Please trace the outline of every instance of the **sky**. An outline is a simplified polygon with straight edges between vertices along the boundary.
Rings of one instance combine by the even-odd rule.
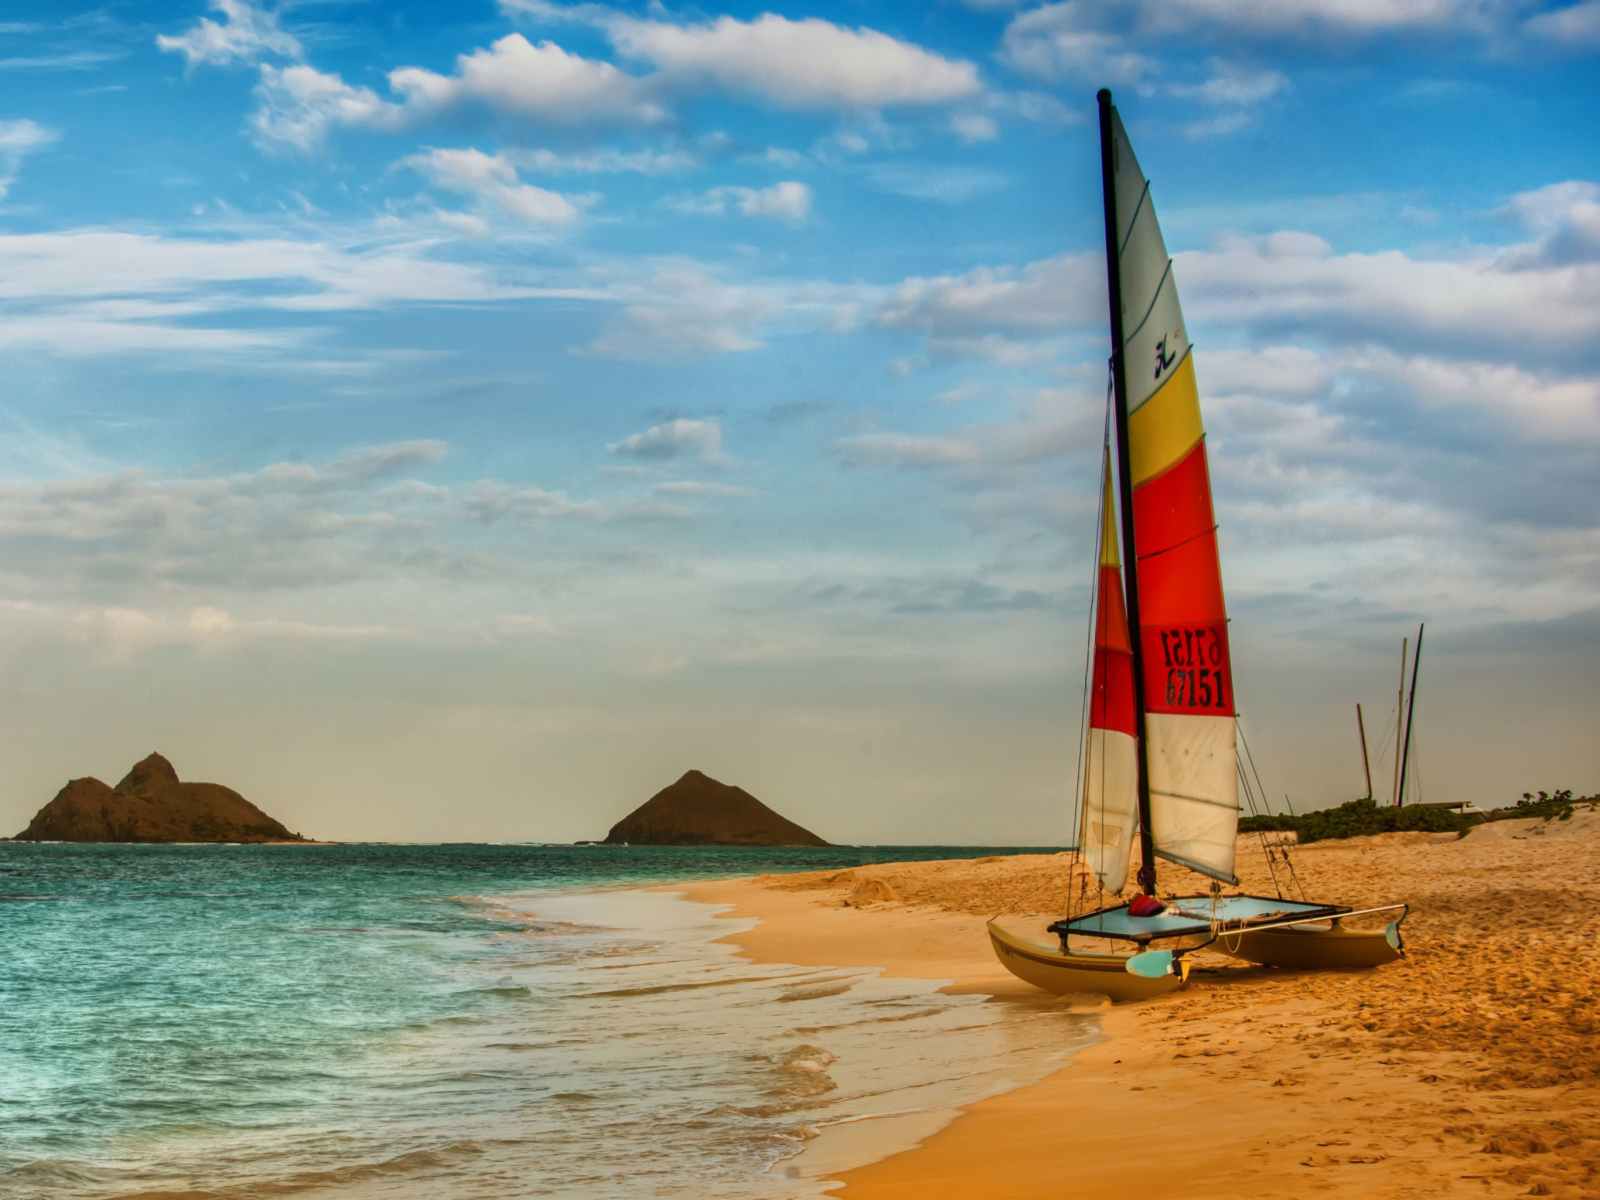
[[[0,825],[16,829],[70,777],[117,778],[157,749],[187,778],[225,782],[305,834],[353,841],[590,839],[690,767],[739,785],[833,842],[1065,845],[1071,836],[1108,354],[1095,89],[1111,86],[1151,184],[1188,320],[1208,434],[1242,724],[1272,803],[1318,808],[1365,793],[1354,708],[1363,704],[1380,798],[1388,796],[1401,640],[1427,622],[1413,748],[1424,797],[1503,805],[1528,790],[1600,786],[1600,0],[1194,0],[826,2],[703,8],[511,0],[153,3],[10,0],[0,22]]]

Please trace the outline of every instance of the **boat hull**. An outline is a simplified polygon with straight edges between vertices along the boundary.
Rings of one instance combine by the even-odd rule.
[[[1330,926],[1294,926],[1224,935],[1211,944],[1210,949],[1256,964],[1299,969],[1370,968],[1396,961],[1401,957],[1397,930],[1394,925],[1385,930],[1349,930],[1335,923]]]
[[[990,920],[988,931],[997,959],[1015,976],[1048,992],[1059,994],[1088,993],[1106,995],[1115,1002],[1142,1000],[1171,991],[1182,985],[1183,979],[1176,975],[1146,978],[1130,974],[1126,968],[1127,958],[1119,955],[1061,951],[1058,946],[1020,935]]]

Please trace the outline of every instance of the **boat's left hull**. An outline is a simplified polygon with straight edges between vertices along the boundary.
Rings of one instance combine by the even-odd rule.
[[[1043,990],[1057,994],[1091,993],[1105,995],[1117,1002],[1148,999],[1180,987],[1184,980],[1176,974],[1147,979],[1127,972],[1127,957],[1108,954],[1064,952],[1054,945],[1022,936],[990,920],[988,930],[997,958],[1015,976]]]

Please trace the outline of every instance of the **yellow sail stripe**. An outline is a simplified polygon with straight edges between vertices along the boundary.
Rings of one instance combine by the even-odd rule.
[[[1120,567],[1116,517],[1116,509],[1113,498],[1110,462],[1107,455],[1104,476],[1104,489],[1101,550],[1099,562],[1102,567]]]
[[[1186,356],[1164,384],[1142,405],[1132,413],[1129,421],[1130,463],[1133,485],[1137,487],[1173,466],[1201,440],[1203,430],[1191,354]]]

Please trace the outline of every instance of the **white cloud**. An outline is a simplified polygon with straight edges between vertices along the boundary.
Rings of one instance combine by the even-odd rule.
[[[1381,349],[1334,357],[1333,368],[1383,379],[1414,399],[1419,407],[1454,423],[1470,417],[1482,423],[1495,437],[1528,444],[1600,447],[1600,376],[1565,376],[1549,371],[1530,371],[1511,364],[1416,355],[1408,357]]]
[[[57,140],[57,135],[29,119],[0,120],[0,200],[4,199],[25,158],[29,155]]]
[[[437,186],[480,198],[507,215],[535,224],[558,225],[570,223],[579,215],[580,209],[563,195],[520,182],[515,167],[501,154],[491,156],[475,149],[431,149],[425,153],[408,157],[405,162],[432,180]]]
[[[1516,195],[1500,212],[1515,217],[1524,227],[1541,236],[1542,240],[1536,251],[1523,253],[1524,259],[1544,265],[1600,261],[1600,186],[1588,181],[1566,181]]]
[[[188,614],[151,611],[120,605],[91,606],[26,604],[8,606],[7,617],[25,622],[35,636],[41,633],[86,647],[93,662],[100,665],[124,665],[137,661],[141,655],[159,646],[187,645],[202,652],[264,640],[314,642],[363,640],[393,636],[394,631],[379,627],[336,626],[271,618],[256,620],[237,620],[226,611],[209,605],[196,606]]]
[[[934,397],[935,402],[943,404],[957,404],[966,402],[981,394],[984,390],[984,384],[974,382],[960,385],[947,390]]]
[[[1600,0],[1582,0],[1584,2],[1534,16],[1525,23],[1524,28],[1535,37],[1555,43],[1562,47],[1575,50],[1600,47]]]
[[[1480,436],[1505,446],[1600,446],[1600,377],[1523,368],[1506,362],[1412,353],[1390,346],[1365,344],[1321,350],[1281,345],[1207,351],[1198,357],[1197,367],[1205,394],[1226,407],[1238,396],[1267,396],[1287,405],[1319,400],[1330,408],[1384,404],[1406,412],[1408,421],[1426,421],[1438,432],[1454,430],[1453,440]]]
[[[649,76],[631,75],[609,62],[581,57],[546,39],[534,44],[517,32],[457,58],[454,75],[408,65],[388,72],[392,101],[310,66],[263,67],[253,125],[260,143],[310,151],[335,127],[392,130],[469,114],[474,108],[548,129],[639,128],[662,124],[670,118],[667,97],[708,84],[796,109],[871,110],[884,106],[943,104],[979,95],[983,90],[973,63],[950,59],[870,29],[851,30],[814,18],[794,22],[770,13],[748,23],[726,16],[706,25],[681,25],[627,18],[603,8],[558,9],[526,4],[510,6],[551,19],[578,19],[601,26],[621,55],[659,68]],[[207,20],[183,39],[163,38],[163,49],[182,50],[194,62],[256,57],[267,47],[294,58],[269,16],[233,0],[224,0],[237,22],[225,28]],[[681,157],[669,158],[670,168],[651,155],[571,159],[573,169],[657,171],[681,167]]]
[[[1008,175],[986,169],[939,163],[924,163],[900,160],[875,163],[865,171],[865,178],[875,190],[932,202],[959,205],[1009,186],[1012,181]]]
[[[1212,105],[1249,105],[1259,102],[1289,88],[1289,82],[1286,76],[1276,70],[1251,68],[1240,64],[1213,59],[1209,65],[1210,77],[1199,85],[1172,85],[1169,89],[1174,95]]]
[[[978,94],[983,89],[972,62],[950,59],[868,28],[851,30],[814,17],[793,21],[769,12],[747,23],[726,15],[704,25],[679,25],[615,17],[604,26],[619,52],[630,59],[650,62],[664,73],[681,78],[705,80],[728,90],[758,97],[788,109],[876,108],[885,106],[943,104]]]
[[[1411,31],[1484,34],[1499,31],[1517,6],[1493,0],[1302,0],[1290,5],[1273,0],[1135,0],[1140,28],[1173,32],[1210,29],[1260,37],[1285,36],[1311,38],[1329,35],[1359,37]]]
[[[296,463],[278,463],[258,471],[237,476],[166,480],[133,472],[33,486],[0,488],[0,544],[9,545],[8,558],[23,575],[48,570],[63,587],[92,588],[97,581],[119,586],[163,581],[191,585],[293,586],[355,577],[377,569],[371,555],[386,536],[401,529],[402,520],[351,487],[365,479]]]
[[[892,466],[920,467],[943,466],[974,462],[983,456],[983,450],[975,441],[957,435],[924,435],[897,433],[868,433],[841,437],[834,442],[835,449],[852,465],[877,467]]]
[[[625,438],[606,447],[608,455],[650,460],[672,460],[689,458],[715,462],[723,459],[720,423],[714,418],[702,420],[678,418]]]
[[[1513,0],[1239,0],[1062,0],[1020,12],[1009,24],[1002,38],[1000,60],[1027,77],[1050,82],[1063,80],[1112,86],[1143,84],[1161,71],[1156,52],[1172,47],[1173,39],[1228,44],[1294,41],[1320,46],[1355,39],[1416,34],[1447,38],[1506,39],[1521,6]],[[1561,30],[1573,37],[1585,37],[1599,22],[1583,12],[1568,18],[1556,13],[1537,32]],[[1245,102],[1224,97],[1229,85],[1224,81],[1206,102]],[[1600,0],[1589,0],[1582,8],[1594,7]]]
[[[536,45],[515,33],[495,41],[490,48],[457,57],[457,75],[447,76],[411,66],[389,72],[391,90],[402,96],[412,120],[473,104],[483,104],[496,112],[552,126],[651,125],[666,119],[666,109],[649,97],[645,84],[608,63],[571,54],[552,42],[543,41]]]
[[[684,212],[708,215],[723,215],[731,207],[746,216],[779,218],[795,223],[803,222],[809,214],[812,198],[811,188],[795,181],[784,181],[762,189],[734,186],[716,187],[699,196],[684,197],[672,205]]]
[[[726,483],[690,480],[660,482],[652,488],[653,493],[662,496],[676,498],[686,497],[690,498],[706,496],[732,498],[747,498],[755,494],[754,490],[748,487]]]
[[[1285,231],[1263,238],[1229,238],[1212,251],[1178,253],[1174,268],[1189,316],[1262,330],[1303,329],[1332,340],[1375,339],[1416,349],[1448,346],[1482,355],[1488,347],[1513,359],[1527,353],[1586,352],[1600,335],[1600,263],[1578,261],[1539,265],[1556,234],[1540,245],[1481,252],[1457,259],[1414,259],[1399,251],[1336,255],[1321,238]]]
[[[329,464],[326,470],[331,477],[342,479],[369,480],[389,476],[422,464],[438,461],[448,453],[449,447],[445,442],[432,439],[422,439],[361,448],[351,451]]]
[[[340,126],[394,130],[404,123],[405,115],[399,107],[380,99],[370,88],[349,86],[336,74],[323,73],[304,65],[279,68],[263,64],[256,92],[258,106],[249,121],[263,150],[281,146],[307,153],[317,148],[332,129]]]
[[[624,151],[608,148],[577,152],[560,153],[546,148],[521,149],[511,148],[501,152],[504,157],[519,167],[530,168],[549,173],[636,173],[647,176],[682,173],[698,167],[701,161],[694,155],[680,149]]]
[[[648,361],[752,351],[764,344],[752,334],[755,327],[775,316],[783,307],[782,299],[766,291],[726,284],[691,266],[659,272],[641,294],[634,294],[609,327],[582,352],[593,356]]]
[[[515,487],[491,481],[483,481],[471,488],[462,505],[464,511],[473,519],[487,525],[502,519],[509,519],[526,524],[540,524],[551,519],[563,518],[600,519],[605,515],[603,507],[594,501],[573,501],[562,491],[550,491],[535,486]]]
[[[418,67],[403,67],[389,72],[388,85],[398,101],[384,100],[369,88],[349,85],[339,76],[302,65],[279,69],[263,64],[257,94],[259,105],[250,121],[263,147],[279,144],[301,151],[314,150],[334,128],[394,131],[465,113],[475,107],[540,126],[564,129],[653,125],[667,119],[666,110],[649,96],[643,83],[610,64],[573,55],[552,42],[530,43],[520,34],[511,34],[480,50],[458,56],[456,75],[444,75]]]
[[[959,140],[968,144],[996,139],[999,135],[999,128],[993,118],[983,114],[973,113],[959,113],[952,116],[950,123],[951,130]]]
[[[1241,112],[1227,112],[1202,120],[1185,124],[1182,129],[1185,136],[1198,139],[1227,136],[1251,125],[1252,121],[1250,116]]]
[[[221,23],[203,17],[185,33],[178,36],[158,35],[156,42],[161,51],[183,54],[189,68],[203,63],[220,65],[235,61],[252,63],[269,54],[292,59],[299,59],[302,52],[299,41],[279,28],[277,13],[255,6],[247,0],[211,0],[210,8],[223,15],[225,22]]]
[[[1390,611],[1423,605],[1434,620],[1492,611],[1543,619],[1592,605],[1592,589],[1600,574],[1600,531],[1594,528],[1600,461],[1600,377],[1521,369],[1506,363],[1409,353],[1365,344],[1320,351],[1290,345],[1201,354],[1198,364],[1224,536],[1236,548],[1231,575],[1239,594],[1322,592],[1319,605],[1349,603]]]
[[[1110,86],[1137,83],[1157,70],[1154,60],[1129,48],[1124,35],[1105,26],[1108,18],[1114,16],[1114,6],[1091,5],[1087,0],[1064,0],[1024,12],[1010,22],[1002,38],[1001,59],[1026,77],[1051,82],[1062,80],[1087,81]]]
[[[44,346],[66,354],[282,347],[314,332],[242,319],[233,328],[215,318],[247,311],[318,312],[373,308],[402,303],[502,301],[541,294],[539,289],[506,284],[486,267],[430,259],[431,245],[404,227],[390,235],[365,227],[319,241],[270,236],[233,238],[169,237],[92,229],[0,237],[0,344]],[[606,292],[562,288],[560,294],[604,299]]]
[[[1082,113],[1068,108],[1059,99],[1046,93],[1034,91],[992,92],[985,100],[986,107],[991,111],[1004,115],[1013,115],[1023,120],[1046,125],[1061,125],[1079,123],[1085,119]]]
[[[1104,309],[1104,254],[1089,252],[1040,260],[1017,271],[1011,267],[977,268],[962,277],[909,278],[893,289],[872,320],[881,327],[926,330],[943,337],[974,336],[991,333],[1049,333],[1102,318]]]
[[[556,523],[628,520],[632,513],[536,486],[489,480],[446,487],[411,477],[411,472],[439,461],[449,448],[440,441],[420,440],[360,448],[326,463],[280,462],[239,474],[168,477],[134,470],[30,485],[0,484],[0,548],[20,595],[133,610],[149,603],[191,605],[195,610],[175,626],[209,636],[239,631],[249,624],[230,616],[226,596],[331,586],[410,575],[491,580],[514,572],[522,550],[501,559],[506,537],[553,529]]]

